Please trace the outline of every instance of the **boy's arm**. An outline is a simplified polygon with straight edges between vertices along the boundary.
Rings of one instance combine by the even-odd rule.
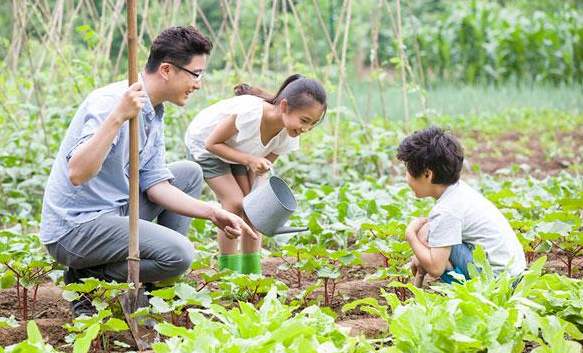
[[[137,82],[130,86],[128,90],[122,96],[120,100],[114,108],[109,114],[97,132],[75,150],[68,162],[69,168],[69,172],[68,176],[72,184],[76,186],[80,185],[89,180],[99,173],[114,140],[124,122],[138,114],[142,108],[147,97],[145,92],[142,89],[141,83]]]
[[[205,148],[210,152],[216,155],[242,165],[248,166],[252,171],[258,174],[263,174],[272,166],[271,162],[266,158],[254,156],[241,152],[225,144],[225,141],[238,132],[236,125],[237,114],[232,114],[221,121],[211,133],[205,142]]]
[[[407,228],[406,233],[406,238],[410,245],[419,263],[428,273],[434,277],[439,277],[445,272],[451,251],[451,246],[437,247],[429,247],[429,248],[422,244],[417,235],[422,226],[427,223],[427,218],[418,218],[411,222]]]
[[[219,228],[235,238],[241,235],[251,236],[252,238],[257,239],[255,232],[239,217],[218,207],[215,207],[208,203],[196,199],[183,192],[171,184],[167,180],[156,184],[148,189],[146,193],[150,201],[168,210],[188,217],[209,219]]]

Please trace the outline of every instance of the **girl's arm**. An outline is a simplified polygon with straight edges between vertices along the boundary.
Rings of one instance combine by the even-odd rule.
[[[220,122],[211,133],[205,142],[205,148],[210,152],[218,156],[248,167],[255,173],[260,175],[264,173],[272,166],[272,162],[266,158],[254,156],[241,152],[225,144],[225,141],[238,132],[235,122],[238,114],[232,114]]]

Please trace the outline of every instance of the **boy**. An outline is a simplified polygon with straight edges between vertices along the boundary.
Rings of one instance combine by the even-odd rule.
[[[420,285],[419,278],[426,272],[435,277],[440,277],[445,283],[451,283],[454,279],[448,272],[453,270],[469,279],[467,264],[473,261],[472,249],[478,244],[483,248],[496,275],[501,273],[508,264],[510,276],[517,276],[525,269],[526,261],[522,247],[508,222],[499,210],[488,200],[459,179],[463,163],[463,149],[457,140],[440,128],[432,126],[426,129],[418,131],[404,139],[398,149],[397,158],[406,164],[406,181],[418,197],[432,197],[438,201],[429,214],[428,218],[419,218],[412,221],[406,229],[406,237],[414,253],[411,265],[412,272],[417,277],[415,283]]]

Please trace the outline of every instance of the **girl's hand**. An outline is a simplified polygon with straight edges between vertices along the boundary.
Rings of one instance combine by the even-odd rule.
[[[271,161],[267,159],[262,157],[250,156],[247,165],[251,171],[257,175],[261,175],[267,172],[273,165]]]
[[[145,103],[148,97],[146,92],[142,90],[142,85],[140,82],[136,82],[131,85],[127,91],[122,95],[120,100],[117,104],[114,109],[116,116],[120,118],[124,121],[132,118],[138,115]]]

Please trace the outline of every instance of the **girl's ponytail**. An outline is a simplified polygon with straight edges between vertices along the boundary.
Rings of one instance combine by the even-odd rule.
[[[280,87],[276,94],[271,94],[264,90],[260,88],[254,87],[244,83],[239,84],[234,87],[234,96],[247,95],[251,95],[259,97],[263,99],[267,102],[271,104],[277,103],[278,98],[283,90],[292,82],[301,78],[303,78],[303,76],[299,74],[293,74],[287,78]]]

